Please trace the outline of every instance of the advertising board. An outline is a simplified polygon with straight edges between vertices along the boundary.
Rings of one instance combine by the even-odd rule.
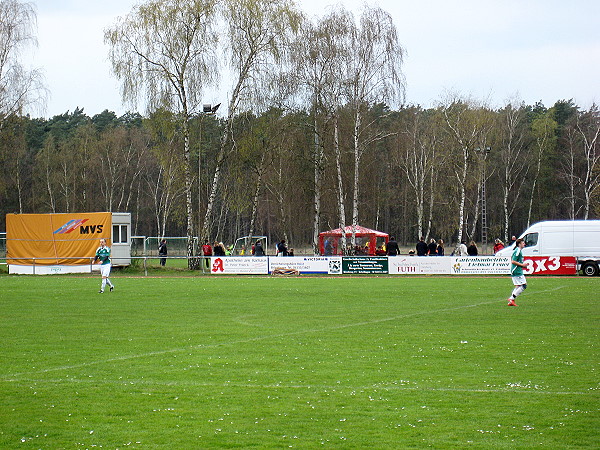
[[[576,275],[576,267],[577,263],[575,257],[538,257],[526,256],[523,261],[527,266],[527,268],[523,270],[526,275]]]
[[[406,256],[393,256],[389,258],[389,273],[392,274],[405,275],[428,274],[451,274],[452,257],[436,256],[428,257]]]
[[[310,273],[314,274],[318,273],[325,274],[341,274],[341,257],[304,257],[298,256],[296,257],[269,257],[269,273],[272,273],[276,269],[296,270],[300,273]]]
[[[342,257],[342,274],[388,274],[388,258],[384,256],[382,257]]]
[[[100,238],[106,238],[110,247],[112,217],[110,212],[96,213],[17,214],[7,214],[6,218],[7,230],[7,261],[9,265],[45,265],[49,266],[60,265],[89,265],[89,257],[94,256]]]
[[[453,274],[510,274],[510,258],[490,256],[469,256],[465,257],[452,257],[451,272]]]
[[[268,274],[268,257],[245,257],[211,257],[211,274]]]

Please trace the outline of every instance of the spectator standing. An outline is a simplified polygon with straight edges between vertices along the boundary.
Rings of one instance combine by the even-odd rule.
[[[437,254],[437,245],[435,239],[431,238],[430,243],[428,245],[428,255],[431,256],[436,256]]]
[[[167,243],[165,239],[162,239],[159,245],[158,249],[158,253],[161,257],[160,261],[160,265],[164,267],[166,263],[166,257],[168,252],[167,247]]]
[[[426,256],[428,251],[428,247],[426,243],[425,242],[425,238],[421,237],[419,241],[416,245],[416,248],[417,256]]]
[[[206,239],[203,246],[202,245],[202,250],[204,258],[205,264],[206,269],[210,269],[210,258],[213,254],[213,250],[208,240]]]
[[[438,256],[444,256],[444,241],[441,239],[439,239],[437,245],[436,252]]]
[[[260,241],[256,241],[255,245],[254,246],[254,256],[265,256],[264,250]]]
[[[324,254],[325,256],[329,256],[333,255],[333,246],[331,240],[331,238],[327,237],[324,243]]]
[[[285,239],[283,239],[276,245],[277,252],[276,256],[287,256],[288,250]]]
[[[475,242],[471,240],[470,244],[467,249],[468,256],[478,256],[478,249]]]
[[[393,235],[388,242],[386,247],[386,251],[388,256],[396,256],[400,254],[400,252],[398,244]]]
[[[225,251],[224,244],[221,242],[215,242],[213,246],[213,252],[214,256],[221,257],[225,256]]]
[[[460,245],[459,246],[459,256],[468,256],[468,252],[467,247],[465,241],[461,241]]]
[[[495,243],[493,247],[493,253],[496,254],[496,253],[504,248],[504,244],[499,238],[495,239]]]

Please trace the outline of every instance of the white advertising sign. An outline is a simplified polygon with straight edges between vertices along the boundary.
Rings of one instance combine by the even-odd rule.
[[[268,257],[231,257],[211,257],[211,274],[268,274]]]
[[[506,257],[484,256],[480,257],[476,256],[470,256],[466,257],[457,257],[453,258],[451,274],[510,274],[510,258]]]
[[[417,257],[420,261],[420,274],[447,274],[451,273],[452,261],[452,257],[442,256],[429,256],[427,257]]]
[[[397,256],[393,257],[389,257],[389,273],[392,274],[408,275],[423,274],[451,274],[452,258],[443,256],[426,256],[422,257],[414,256]]]
[[[304,257],[299,256],[295,257],[269,257],[269,273],[276,269],[296,270],[302,273],[312,273],[335,274],[341,273],[341,257]]]
[[[9,264],[9,274],[34,274],[38,275],[59,274],[84,273],[91,273],[90,264],[84,265],[38,265],[34,266],[30,265],[21,265]],[[99,271],[99,265],[94,265],[94,271]]]
[[[392,256],[388,258],[388,268],[389,274],[397,274],[414,275],[420,273],[420,268],[419,263],[420,257],[412,256]]]

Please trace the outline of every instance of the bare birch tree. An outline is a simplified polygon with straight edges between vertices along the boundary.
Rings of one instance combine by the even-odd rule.
[[[529,169],[528,151],[526,144],[526,119],[523,105],[513,101],[507,103],[499,113],[500,124],[499,129],[501,137],[500,144],[500,158],[503,169],[501,173],[502,193],[503,228],[505,242],[508,242],[510,230],[510,219],[522,192],[526,175]]]
[[[577,190],[580,180],[577,174],[578,159],[577,158],[577,131],[571,126],[565,128],[563,140],[566,147],[564,153],[561,163],[561,177],[566,181],[567,187],[567,194],[564,198],[568,206],[568,216],[570,220],[575,220],[579,211],[577,207]]]
[[[467,195],[467,184],[475,148],[479,147],[483,134],[488,133],[492,125],[488,112],[484,107],[470,100],[461,99],[452,94],[445,103],[440,105],[449,136],[455,145],[451,160],[452,168],[458,184],[459,193],[457,235],[458,244],[462,241],[466,223],[466,214],[465,210]]]
[[[406,138],[406,145],[401,162],[401,166],[414,193],[416,218],[417,218],[417,234],[428,239],[431,227],[434,189],[434,170],[436,166],[437,135],[435,126],[426,117],[421,108],[413,107],[405,112],[409,116],[406,126],[400,133]],[[429,218],[426,232],[424,233],[425,212],[428,192],[429,192]]]
[[[600,113],[596,104],[593,104],[588,111],[582,112],[577,115],[576,129],[578,133],[584,162],[583,172],[580,178],[584,196],[583,217],[586,221],[590,214],[591,204],[595,191],[600,188]]]
[[[56,190],[58,190],[55,179],[58,171],[56,166],[56,161],[53,155],[57,153],[57,145],[55,137],[50,134],[45,140],[42,150],[36,156],[36,164],[37,176],[40,186],[40,192],[44,192],[44,195],[40,195],[42,202],[48,207],[50,212],[57,213],[57,207]]]
[[[178,161],[174,152],[161,152],[157,155],[159,163],[157,168],[158,175],[147,176],[144,174],[145,181],[153,201],[154,213],[156,219],[157,231],[157,236],[163,239],[166,235],[166,227],[169,220],[178,200],[185,196],[185,189],[181,182],[182,178],[183,165],[180,160]]]
[[[360,176],[361,158],[372,143],[387,136],[377,131],[368,136],[369,130],[377,121],[365,121],[365,112],[369,106],[378,103],[394,104],[404,96],[404,84],[401,66],[403,61],[404,51],[398,40],[397,31],[391,16],[384,9],[365,6],[359,20],[359,24],[352,30],[348,65],[345,78],[347,85],[347,97],[353,113],[353,139],[354,169],[352,211],[352,225],[354,230],[359,221]],[[356,245],[355,232],[352,232],[352,248]]]
[[[312,161],[314,170],[313,217],[313,252],[318,253],[320,227],[322,184],[325,167],[325,158],[324,143],[325,123],[330,120],[333,128],[333,152],[335,156],[337,183],[338,224],[340,228],[345,227],[346,217],[344,201],[344,191],[341,162],[341,151],[339,143],[339,110],[344,100],[343,91],[346,81],[344,72],[349,59],[351,29],[355,26],[351,13],[341,7],[337,7],[328,14],[314,23],[306,21],[293,47],[293,62],[290,76],[303,94],[299,100],[307,102],[311,107],[313,142]],[[342,251],[345,251],[346,239],[341,239]]]
[[[556,135],[557,123],[547,111],[534,119],[531,125],[531,130],[534,141],[534,159],[535,166],[534,171],[531,177],[532,181],[531,192],[529,200],[527,219],[527,227],[530,227],[533,205],[533,201],[537,187],[537,182],[541,171],[544,155],[556,145]]]
[[[44,86],[42,73],[38,70],[25,68],[20,60],[24,50],[32,46],[37,46],[37,40],[35,34],[37,23],[37,18],[33,3],[22,2],[17,0],[0,0],[0,128],[5,118],[13,114],[21,113],[25,108],[37,106],[42,109],[46,100],[47,92]]]
[[[228,114],[222,134],[202,228],[202,238],[208,238],[212,225],[213,210],[224,164],[227,158],[232,130],[233,119],[243,106],[248,106],[252,103],[256,109],[265,109],[265,99],[268,98],[269,86],[283,61],[290,38],[298,28],[301,18],[292,1],[286,0],[224,0],[224,16],[228,29],[227,37],[228,57],[234,81],[233,88],[228,104]]]
[[[192,188],[193,184],[190,155],[190,137],[189,120],[201,104],[201,94],[217,77],[215,53],[217,38],[213,30],[215,24],[216,0],[191,0],[184,2],[176,0],[152,0],[136,6],[126,17],[118,19],[117,24],[105,31],[104,40],[110,47],[109,57],[115,74],[121,81],[123,99],[133,104],[144,98],[149,109],[163,107],[178,115],[182,126],[187,228],[187,256],[192,257],[194,248]],[[196,266],[195,262],[190,257],[188,264],[191,269]]]

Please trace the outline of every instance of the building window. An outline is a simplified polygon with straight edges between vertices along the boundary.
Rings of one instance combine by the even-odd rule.
[[[128,229],[127,225],[113,225],[113,241],[112,239],[113,244],[127,244],[128,242]]]

